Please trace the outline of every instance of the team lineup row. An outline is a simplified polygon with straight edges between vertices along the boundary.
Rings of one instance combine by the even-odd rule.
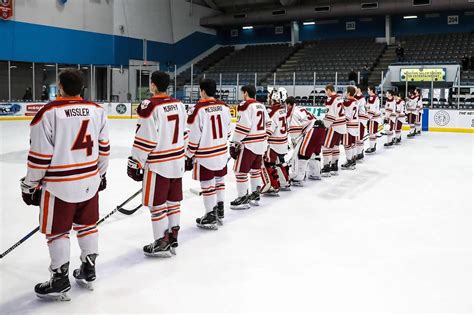
[[[347,87],[344,99],[336,93],[332,85],[326,85],[326,116],[320,120],[303,108],[295,105],[295,99],[282,88],[271,91],[267,106],[255,100],[256,88],[250,84],[241,88],[243,101],[238,107],[238,120],[232,133],[230,109],[225,103],[214,98],[217,83],[209,78],[200,82],[200,99],[195,106],[186,109],[184,104],[166,94],[170,79],[167,73],[156,71],[151,75],[150,90],[154,95],[140,104],[137,111],[139,117],[127,169],[128,177],[142,182],[142,204],[150,209],[154,241],[143,247],[144,255],[159,257],[170,257],[175,254],[180,226],[180,203],[183,198],[182,178],[185,171],[192,171],[192,178],[200,182],[205,214],[196,220],[198,228],[217,229],[224,218],[225,176],[230,155],[235,160],[234,167],[238,197],[229,204],[232,210],[246,209],[258,204],[261,195],[277,196],[281,190],[290,190],[290,186],[302,186],[305,179],[318,180],[338,173],[339,145],[344,144],[347,161],[340,166],[344,169],[355,169],[356,161],[364,158],[364,137],[367,129],[370,146],[365,153],[375,153],[378,125],[387,125],[387,147],[400,143],[402,125],[407,117],[411,129],[409,137],[421,133],[421,101],[418,89],[412,92],[406,103],[396,93],[388,92],[384,116],[381,112],[380,102],[373,86],[368,89],[369,97],[367,102],[360,89],[353,86]],[[43,107],[31,121],[30,142],[26,176],[21,180],[22,196],[26,204],[40,206],[40,231],[46,236],[51,262],[51,280],[35,285],[37,297],[58,300],[68,300],[70,248],[69,236],[71,229],[75,229],[81,251],[79,268],[74,270],[73,276],[80,285],[90,289],[96,277],[95,265],[98,254],[98,234],[97,223],[99,219],[98,193],[107,187],[106,174],[110,152],[106,114],[100,106],[79,97],[83,85],[81,73],[74,69],[67,69],[59,75],[59,90],[61,97]]]

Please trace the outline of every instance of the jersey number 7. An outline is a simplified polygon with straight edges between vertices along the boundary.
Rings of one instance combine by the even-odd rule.
[[[72,147],[71,150],[86,150],[86,155],[88,156],[92,155],[93,143],[92,138],[90,134],[86,134],[89,123],[89,119],[81,121],[81,125],[80,128]]]

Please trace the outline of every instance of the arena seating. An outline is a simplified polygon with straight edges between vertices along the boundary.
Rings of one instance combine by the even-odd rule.
[[[410,62],[428,62],[432,63],[441,62],[455,62],[460,63],[464,55],[474,55],[474,33],[450,33],[448,34],[441,34],[419,35],[400,37],[399,39],[405,50],[405,61]],[[474,82],[474,71],[463,71],[461,74],[461,82]]]
[[[225,46],[219,48],[207,56],[195,63],[193,67],[193,78],[195,79],[201,76],[202,72],[206,70],[217,62],[218,62],[230,54],[234,51],[234,46]],[[177,77],[177,85],[181,86],[190,82],[191,74],[191,66],[184,71],[180,73]]]
[[[290,56],[298,48],[292,47],[288,44],[266,44],[264,45],[250,45],[240,50],[236,50],[233,54],[222,60],[204,72],[206,77],[212,78],[220,83],[220,74],[222,74],[222,84],[237,84],[237,73],[239,73],[239,83],[255,83],[255,73],[257,73],[257,84],[259,84],[272,72]]]
[[[313,85],[313,73],[316,72],[316,80],[318,84],[330,82],[334,82],[335,76],[335,72],[338,72],[338,82],[347,82],[349,73],[352,68],[357,72],[362,70],[364,65],[368,65],[369,69],[373,67],[379,57],[384,50],[385,44],[378,43],[372,38],[359,38],[355,39],[331,40],[308,42],[281,66],[276,71],[276,78],[277,84],[293,84],[293,72],[296,72],[296,84]],[[273,75],[269,75],[268,81],[273,83]]]

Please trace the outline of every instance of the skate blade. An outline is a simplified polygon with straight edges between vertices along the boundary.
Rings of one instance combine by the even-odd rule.
[[[311,180],[321,180],[321,176],[309,176],[307,177]]]
[[[249,201],[249,204],[252,206],[259,206],[259,201]]]
[[[176,248],[171,247],[173,248],[170,249],[170,253],[173,255],[177,255],[177,253]]]
[[[291,191],[291,190],[290,186],[286,187],[282,187],[281,186],[280,191]]]
[[[36,293],[37,297],[43,300],[56,301],[70,301],[71,299],[67,292],[63,292],[61,293],[56,293],[44,294],[40,294]]]
[[[250,204],[246,204],[242,205],[238,205],[232,206],[231,204],[230,209],[235,210],[245,210],[250,209]]]
[[[338,172],[331,172],[331,176],[338,176],[339,175]]]
[[[144,255],[149,257],[162,258],[171,258],[172,256],[171,252],[169,251],[165,252],[153,253],[148,253],[144,252]]]
[[[215,224],[197,224],[198,227],[202,229],[211,230],[218,230],[218,228],[217,223]]]
[[[324,173],[320,176],[325,177],[331,177],[331,173]]]
[[[224,225],[223,220],[222,219],[224,218],[218,218],[217,220],[217,224],[221,226]]]
[[[95,290],[94,289],[92,282],[89,282],[84,279],[79,279],[75,278],[76,283],[82,287],[91,291]]]
[[[275,192],[267,192],[269,193],[265,192],[267,193],[263,193],[263,196],[270,197],[278,197],[280,196],[279,193]]]

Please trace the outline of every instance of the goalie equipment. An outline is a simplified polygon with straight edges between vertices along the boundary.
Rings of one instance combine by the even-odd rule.
[[[276,170],[278,174],[278,177],[280,185],[280,190],[290,190],[290,189],[289,168],[287,164],[286,163],[282,164],[276,165]]]
[[[308,178],[312,180],[321,180],[321,174],[320,159],[321,158],[317,157],[314,159],[310,159],[308,163]]]
[[[278,196],[278,193],[280,188],[280,184],[277,171],[275,166],[271,165],[273,166],[262,167],[261,172],[262,181],[263,185],[261,188],[260,192],[269,196]]]

